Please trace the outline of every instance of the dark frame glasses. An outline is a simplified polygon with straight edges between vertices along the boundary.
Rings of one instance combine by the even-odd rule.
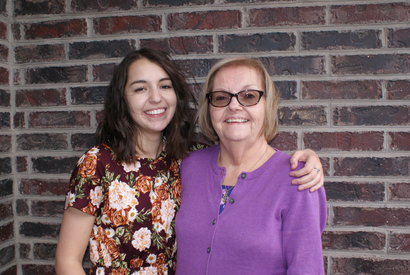
[[[261,98],[264,94],[264,92],[259,90],[250,89],[248,90],[244,90],[234,94],[224,91],[215,91],[211,92],[206,95],[210,104],[215,107],[225,107],[229,105],[233,97],[235,96],[238,102],[243,106],[252,106],[258,104]]]

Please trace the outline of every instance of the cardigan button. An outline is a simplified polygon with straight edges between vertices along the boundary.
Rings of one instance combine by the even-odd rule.
[[[211,249],[209,246],[207,249],[207,253],[210,253]]]
[[[215,225],[216,221],[216,219],[214,219],[212,223],[212,225]]]
[[[232,197],[229,201],[232,205],[235,201]]]
[[[246,173],[242,173],[241,176],[244,180],[246,177]]]

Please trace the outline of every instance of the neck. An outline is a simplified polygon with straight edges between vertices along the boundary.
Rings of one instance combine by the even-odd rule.
[[[139,137],[139,144],[135,144],[135,148],[137,155],[141,158],[149,158],[153,159],[157,158],[160,153],[161,153],[163,145],[163,138],[162,134],[158,135],[151,135],[149,136],[142,134]]]

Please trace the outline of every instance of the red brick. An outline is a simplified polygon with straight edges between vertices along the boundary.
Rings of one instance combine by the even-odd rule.
[[[13,266],[5,270],[0,274],[3,275],[15,275],[19,274],[17,272],[17,267],[18,266],[14,265]]]
[[[0,266],[4,266],[15,260],[15,246],[14,244],[0,249]],[[2,275],[6,273],[1,273]]]
[[[147,39],[141,39],[140,42],[141,47],[147,47],[167,52],[171,54],[181,54],[185,55],[190,54],[198,54],[213,53],[213,36],[195,36],[193,37],[173,37],[169,38]]]
[[[350,231],[346,232],[339,232],[325,231],[322,235],[322,245],[325,250],[329,249],[344,250],[384,250],[386,243],[386,238],[385,234],[376,232],[363,232],[365,231],[354,232]]]
[[[248,23],[250,27],[266,27],[273,26],[296,25],[324,25],[326,21],[325,19],[326,11],[326,7],[315,6],[317,7],[296,7],[274,8],[252,9],[249,10],[249,16]]]
[[[0,22],[0,39],[7,40],[7,35],[8,25],[4,22]]]
[[[176,65],[181,69],[179,70],[187,76],[185,77],[205,77],[213,65],[217,63],[218,59],[187,59],[185,60],[175,60]]]
[[[178,13],[172,13],[167,16],[167,24],[169,30],[204,30],[227,29],[237,29],[242,27],[241,22],[241,12],[234,10],[228,10],[224,11],[206,11]]]
[[[14,15],[39,15],[60,14],[65,12],[65,0],[56,0],[40,1],[22,0],[18,0],[20,1],[15,1],[14,6]]]
[[[295,48],[296,39],[293,33],[281,33],[260,33],[256,34],[222,35],[218,36],[219,44],[219,52],[223,53],[242,52],[240,53],[271,51],[293,51]]]
[[[96,113],[96,122],[97,122],[96,126],[100,123],[102,122],[104,114],[103,110],[97,110]]]
[[[330,10],[331,14],[331,18],[330,20],[331,24],[366,24],[388,22],[408,22],[410,17],[409,5],[404,2],[402,3],[374,4],[366,5],[339,5],[331,6]]]
[[[33,200],[32,203],[31,207],[32,215],[35,217],[62,217],[63,215],[64,208],[65,202],[63,201],[43,201]]]
[[[5,45],[0,44],[0,62],[5,62],[5,64],[8,60],[9,54],[9,48]]]
[[[355,80],[353,81],[302,81],[302,98],[305,99],[382,99],[382,86],[381,81],[373,80]]]
[[[161,32],[162,18],[158,15],[147,15],[145,16],[130,16],[108,17],[103,17],[97,18],[93,20],[94,32],[97,34],[106,35],[121,34],[132,33],[155,32]]]
[[[3,157],[5,158],[0,158],[0,175],[2,175],[11,174],[12,170],[11,158],[9,157]]]
[[[371,258],[342,258],[332,257],[331,274],[346,274],[375,275],[403,275],[407,274],[410,269],[410,260],[389,259]]]
[[[303,138],[304,144],[306,148],[309,148],[315,151],[379,151],[383,149],[384,136],[384,132],[305,132]]]
[[[3,67],[0,67],[0,85],[9,85],[9,70]]]
[[[36,68],[32,68],[27,70],[26,84],[37,84],[60,83],[81,83],[87,81],[87,70],[88,70],[87,66],[69,66],[67,67],[54,67]]]
[[[0,226],[0,241],[3,242],[7,241],[8,240],[13,238],[14,236],[14,229],[13,222],[10,222],[6,224]]]
[[[410,46],[410,28],[405,28],[407,29],[389,29],[388,38],[389,47],[392,48],[409,48]]]
[[[73,87],[72,90],[71,95],[71,99],[72,105],[91,104],[100,104],[104,103],[105,91],[106,93],[107,87],[105,86],[100,86],[90,87],[86,86],[88,87]]]
[[[147,1],[143,1],[144,8],[145,7],[152,7],[171,6],[181,6],[190,5],[188,6],[194,5],[198,5],[213,4],[215,0],[145,0]]]
[[[345,126],[368,125],[368,126],[375,125],[387,125],[391,126],[396,125],[410,125],[410,106],[368,106],[346,107],[335,107],[333,111],[333,124],[336,126]]]
[[[0,89],[0,106],[5,107],[10,107],[10,92],[11,91],[7,90]]]
[[[410,209],[406,208],[401,208],[397,207],[393,208],[379,207],[362,207],[346,207],[336,206],[332,208],[334,213],[333,222],[333,226],[401,226],[410,226]]]
[[[123,0],[109,1],[103,0],[105,1],[97,0],[71,0],[71,9],[75,12],[82,12],[105,11],[114,11],[133,10],[137,10],[137,0]]]
[[[11,28],[13,37],[16,41],[21,40],[21,30],[20,28],[21,24],[17,23],[13,23],[15,24],[11,24]]]
[[[93,81],[98,82],[100,82],[111,81],[114,71],[117,66],[118,65],[110,63],[112,64],[107,64],[93,65]]]
[[[77,157],[32,157],[31,160],[32,164],[32,168],[35,173],[58,174],[70,174],[76,165],[79,158]]]
[[[17,63],[41,62],[54,61],[64,61],[66,58],[65,49],[63,44],[54,44],[50,45],[35,45],[19,46],[15,47],[15,59]]]
[[[92,59],[115,58],[124,57],[128,53],[135,49],[135,40],[114,40],[112,41],[100,41],[82,42],[78,42],[70,43],[69,48],[69,60],[88,59]]]
[[[24,128],[26,123],[25,124],[25,120],[24,113],[22,112],[16,112],[13,119],[14,124],[14,128],[20,128],[20,129]]]
[[[29,115],[29,127],[32,128],[85,128],[90,127],[90,111],[51,111],[49,112],[31,112]]]
[[[392,201],[410,201],[410,183],[389,183],[389,189],[390,193],[389,200]]]
[[[326,197],[329,202],[335,201],[364,202],[368,201],[373,202],[380,202],[384,201],[385,195],[385,188],[383,183],[359,182],[334,182],[325,180],[325,185]]]
[[[29,214],[29,208],[30,208],[28,204],[28,200],[24,199],[19,199],[17,200],[16,201],[16,212],[18,216],[28,216]]]
[[[407,100],[410,99],[410,81],[408,80],[394,80],[390,81],[387,81],[386,87],[387,93],[387,98],[393,100],[398,100],[403,99]]]
[[[379,176],[410,176],[409,166],[410,158],[408,157],[377,158],[375,157],[372,158],[368,157],[357,158],[351,157],[341,157],[337,158],[334,158],[334,176],[370,176],[374,177]]]
[[[278,92],[280,95],[280,99],[283,100],[296,100],[297,98],[296,94],[297,92],[297,85],[296,81],[275,81],[275,87]]]
[[[9,135],[0,135],[0,152],[9,152],[11,149],[11,136]]]
[[[391,74],[410,73],[410,64],[408,61],[410,58],[410,54],[381,54],[379,55],[351,55],[347,56],[345,55],[331,56],[332,72],[334,74],[340,75],[357,74]]]
[[[20,259],[30,259],[30,257],[31,245],[26,243],[19,243],[19,253]]]
[[[294,151],[298,149],[297,142],[298,134],[295,132],[279,132],[269,144],[273,147],[283,151]]]
[[[408,233],[402,233],[390,232],[390,242],[389,251],[395,253],[399,252],[400,253],[409,253],[410,251],[410,234]]]
[[[12,195],[13,193],[13,180],[9,179],[4,179],[0,180],[0,198],[1,198]]]
[[[10,113],[8,112],[0,112],[0,129],[3,129],[10,128],[11,123],[10,122]]]
[[[17,156],[16,159],[17,172],[21,173],[22,172],[27,172],[28,167],[27,158],[26,156]]]
[[[33,249],[33,253],[34,259],[47,260],[54,260],[55,258],[55,254],[57,245],[56,244],[46,243],[35,243]]]
[[[67,178],[67,180],[61,179],[42,179],[36,178],[38,179],[21,179],[20,181],[19,188],[20,194],[25,195],[33,195],[48,196],[52,195],[57,196],[63,196],[67,193],[69,182]],[[75,167],[73,165],[72,169]]]
[[[56,89],[52,89],[24,90],[16,90],[16,107],[37,107],[58,106],[62,106],[67,105],[66,98],[66,93],[67,93],[65,88]]]
[[[46,21],[38,23],[27,23],[24,25],[25,33],[25,39],[30,40],[42,39],[59,38],[63,38],[83,36],[87,36],[87,24],[85,19],[72,19],[70,20]]]
[[[74,151],[79,151],[83,152],[96,145],[95,136],[95,134],[93,133],[88,134],[84,133],[85,134],[79,133],[77,134],[73,134],[71,137],[71,145]]]
[[[23,134],[17,135],[17,151],[26,150],[26,151],[39,150],[68,150],[68,139],[66,134],[60,133],[41,133],[35,134]]]
[[[389,132],[390,142],[390,146],[388,147],[392,150],[397,151],[409,151],[410,149],[410,132]]]
[[[325,56],[284,56],[282,57],[263,57],[259,58],[263,63],[268,71],[270,75],[321,75],[325,74]]]
[[[35,222],[22,222],[19,229],[19,233],[21,236],[37,238],[41,238],[54,239],[58,238],[58,234],[60,229],[60,224],[54,224]]]
[[[299,107],[279,107],[279,113],[278,111],[279,121],[279,125],[292,126],[298,126],[305,125],[303,126],[312,125],[327,125],[326,108],[322,106],[301,106]]]
[[[13,211],[12,202],[10,201],[8,202],[4,202],[0,203],[0,220],[3,221],[7,220],[8,219],[13,218]]]

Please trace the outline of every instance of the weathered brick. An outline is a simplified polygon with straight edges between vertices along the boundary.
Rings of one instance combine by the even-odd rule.
[[[19,188],[20,194],[25,195],[30,195],[51,196],[49,195],[58,196],[63,196],[67,193],[69,183],[68,179],[21,179],[19,184]],[[74,169],[75,165],[70,168]]]
[[[270,75],[306,75],[304,74],[313,75],[320,75],[325,74],[325,56],[284,56],[282,57],[261,57],[260,59],[265,66],[268,71]]]
[[[397,125],[410,125],[410,106],[369,106],[347,107],[343,106],[341,107],[335,107],[333,111],[333,124],[336,126],[343,126],[366,125],[390,125],[388,126]]]
[[[10,245],[1,249],[0,250],[0,266],[4,266],[9,263],[15,260],[15,248],[14,244],[12,245]]]
[[[326,21],[325,18],[326,12],[326,8],[322,6],[310,7],[294,7],[274,8],[252,9],[249,10],[249,14],[248,23],[250,27],[266,27],[273,26],[296,25],[324,25]]]
[[[389,259],[371,258],[342,258],[332,257],[331,274],[354,274],[389,275],[402,275],[407,274],[410,269],[410,260]]]
[[[7,1],[1,1],[0,4],[0,14],[4,16],[7,16],[7,9],[6,7]]]
[[[37,84],[60,83],[81,83],[87,81],[87,66],[70,66],[66,67],[54,67],[36,68],[28,69],[27,74],[26,80],[27,84]]]
[[[39,173],[61,174],[62,173],[71,173],[76,164],[79,158],[75,157],[34,157],[32,158],[33,168],[34,172]]]
[[[141,39],[140,42],[141,47],[147,47],[167,52],[171,54],[183,54],[185,55],[194,53],[197,54],[213,53],[213,36],[194,36],[192,37],[173,37],[169,38],[149,39]]]
[[[352,81],[302,81],[302,98],[305,99],[382,99],[382,85],[381,81],[373,80],[354,80]]]
[[[83,12],[104,11],[137,10],[137,0],[118,0],[114,1],[104,0],[71,0],[71,8],[73,12]]]
[[[241,20],[241,12],[236,10],[226,10],[222,11],[205,11],[177,13],[172,13],[167,16],[167,25],[169,30],[198,30],[233,29],[237,29],[242,27]]]
[[[409,166],[410,158],[408,157],[385,158],[369,157],[358,158],[350,157],[340,157],[338,158],[334,158],[334,176],[373,176],[371,177],[379,176],[410,176]]]
[[[19,46],[15,47],[14,51],[15,55],[15,59],[17,63],[43,62],[50,61],[65,61],[65,49],[63,44],[53,44],[51,45],[33,45]]]
[[[10,113],[8,112],[0,112],[0,129],[10,128]]]
[[[8,196],[13,194],[13,181],[10,179],[4,179],[0,180],[0,198],[3,197]]]
[[[408,61],[410,58],[410,54],[381,54],[379,55],[351,55],[347,56],[345,55],[331,56],[332,72],[334,74],[340,75],[357,74],[389,74],[410,73],[410,62]]]
[[[410,201],[410,183],[389,183],[389,189],[390,193],[389,200],[392,201]]]
[[[182,72],[188,77],[205,77],[213,65],[217,63],[218,60],[214,59],[190,59],[186,60],[175,60],[176,65],[180,68],[181,72]]]
[[[8,40],[7,39],[8,25],[4,22],[0,22],[0,39]]]
[[[340,49],[344,50],[353,49],[373,49],[381,47],[380,32],[379,30],[361,30],[357,31],[332,31],[310,32],[301,32],[301,45],[303,50],[336,50]]]
[[[334,226],[410,226],[410,209],[406,208],[402,208],[396,207],[395,208],[377,207],[369,208],[371,207],[344,207],[334,206],[333,209],[334,214],[333,221]]]
[[[30,259],[30,257],[31,245],[28,243],[20,243],[19,246],[19,251],[20,259]]]
[[[397,151],[409,151],[410,149],[410,132],[389,132],[390,142],[389,148],[392,150]]]
[[[12,266],[2,272],[1,275],[15,275],[19,274],[17,272],[17,266],[15,265]]]
[[[97,82],[104,81],[110,81],[112,80],[114,71],[117,66],[116,64],[102,64],[98,65],[95,65],[91,68],[93,68],[93,81]]]
[[[74,151],[85,151],[94,146],[95,145],[96,145],[95,135],[94,133],[90,134],[76,133],[78,134],[73,134],[71,137],[71,145]]]
[[[9,83],[9,70],[3,67],[0,67],[0,85],[8,85]]]
[[[155,32],[161,32],[162,18],[158,15],[146,15],[144,16],[127,16],[109,17],[105,17],[95,18],[93,21],[94,32],[97,34],[106,35],[121,34],[132,33]]]
[[[44,243],[35,243],[33,249],[33,251],[34,259],[47,260],[54,260],[55,256],[56,249],[57,245],[56,244]]]
[[[0,44],[0,62],[7,62],[8,60],[9,54],[9,50],[7,46],[5,45]]]
[[[390,232],[390,242],[389,251],[394,252],[409,253],[410,251],[410,234],[408,233],[407,233]]]
[[[11,159],[10,157],[6,157],[4,158],[0,158],[0,175],[10,174],[12,172],[11,163]]]
[[[48,224],[37,222],[22,222],[20,225],[19,229],[19,233],[21,236],[39,238],[57,238],[60,228],[60,224]]]
[[[88,59],[92,59],[115,58],[124,57],[128,53],[135,49],[135,42],[132,40],[116,40],[112,41],[102,41],[84,42],[80,42],[70,43],[69,48],[69,60]]]
[[[21,34],[20,25],[22,24],[16,23],[12,24],[11,23],[11,28],[13,37],[16,41],[21,40]]]
[[[385,189],[384,184],[380,183],[360,182],[343,182],[325,181],[325,188],[327,201],[339,201],[362,202],[370,201],[373,202],[383,202],[385,195]]]
[[[17,200],[16,201],[16,211],[18,216],[25,216],[29,215],[29,208],[28,201],[24,199],[19,199]]]
[[[90,127],[90,111],[51,111],[49,112],[33,112],[29,114],[29,124],[30,128],[83,128]]]
[[[7,135],[0,135],[0,152],[9,152],[11,149],[11,136]]]
[[[293,132],[279,132],[269,144],[275,148],[276,148],[283,151],[293,151],[298,149],[297,144],[297,137],[298,137],[297,133]]]
[[[387,93],[387,98],[392,100],[396,100],[405,99],[407,100],[410,99],[410,81],[408,80],[394,80],[390,81],[387,81],[386,87]]]
[[[384,136],[384,132],[305,132],[303,137],[303,141],[306,148],[309,148],[315,151],[379,151],[383,149]]]
[[[388,36],[388,44],[390,48],[409,48],[410,46],[410,28],[405,28],[407,29],[389,29]]]
[[[279,125],[291,126],[312,125],[326,125],[327,121],[326,112],[326,108],[323,106],[302,106],[298,107],[280,107],[278,113],[279,121]]]
[[[24,128],[26,124],[25,121],[25,114],[22,112],[16,112],[13,119],[14,124],[14,128],[18,129],[19,128]]]
[[[385,246],[386,242],[386,238],[385,234],[377,232],[363,232],[365,231],[354,232],[350,231],[346,232],[339,232],[325,231],[322,235],[322,246],[325,250],[329,249],[346,250],[383,250]]]
[[[21,173],[22,172],[27,172],[27,166],[28,168],[27,161],[27,157],[25,156],[17,156],[16,159],[17,172]]]
[[[189,6],[193,5],[197,5],[214,4],[214,0],[146,0],[142,2],[145,7],[170,6],[180,6],[189,5]]]
[[[293,33],[262,33],[247,35],[249,34],[235,35],[222,35],[218,36],[219,44],[219,52],[223,53],[242,52],[240,53],[271,51],[293,51],[295,48],[296,38]]]
[[[59,38],[64,38],[82,36],[87,36],[87,24],[85,19],[72,19],[70,20],[46,21],[38,23],[28,23],[24,24],[25,34],[25,39],[30,40],[42,39]]]
[[[274,81],[275,87],[278,92],[280,96],[281,100],[293,100],[297,99],[296,92],[297,94],[297,85],[296,81]]]
[[[0,203],[0,220],[3,221],[9,219],[13,217],[13,213],[12,202],[10,201],[6,202],[4,202]]]
[[[40,133],[42,134],[21,134],[17,136],[17,150],[29,150],[27,151],[34,150],[64,150],[68,149],[68,140],[66,134]]]
[[[400,3],[394,3],[362,5],[358,4],[354,5],[336,5],[330,7],[331,16],[330,20],[331,24],[356,24],[360,23],[365,24],[377,23],[386,22],[408,22],[410,17],[409,5],[404,2]]]
[[[37,107],[58,106],[67,105],[66,96],[66,88],[58,88],[56,89],[43,89],[31,90],[33,89],[27,90],[16,90],[16,107]]]
[[[54,0],[42,1],[20,0],[14,0],[14,15],[44,15],[57,14],[61,14],[65,12],[65,0]]]
[[[104,114],[103,110],[97,110],[96,113],[96,125],[100,124],[102,122]]]
[[[103,104],[104,102],[105,93],[108,87],[104,86],[94,86],[92,87],[76,87],[72,88],[71,96],[71,100],[73,105],[90,104]]]
[[[65,202],[63,201],[41,201],[33,200],[32,203],[31,207],[32,215],[38,217],[62,217],[63,215],[64,208]]]
[[[6,224],[0,226],[0,241],[3,242],[10,239],[14,237],[14,229],[13,222],[10,222]]]
[[[7,90],[0,89],[0,106],[5,107],[9,107],[10,105],[10,92],[11,91]]]

